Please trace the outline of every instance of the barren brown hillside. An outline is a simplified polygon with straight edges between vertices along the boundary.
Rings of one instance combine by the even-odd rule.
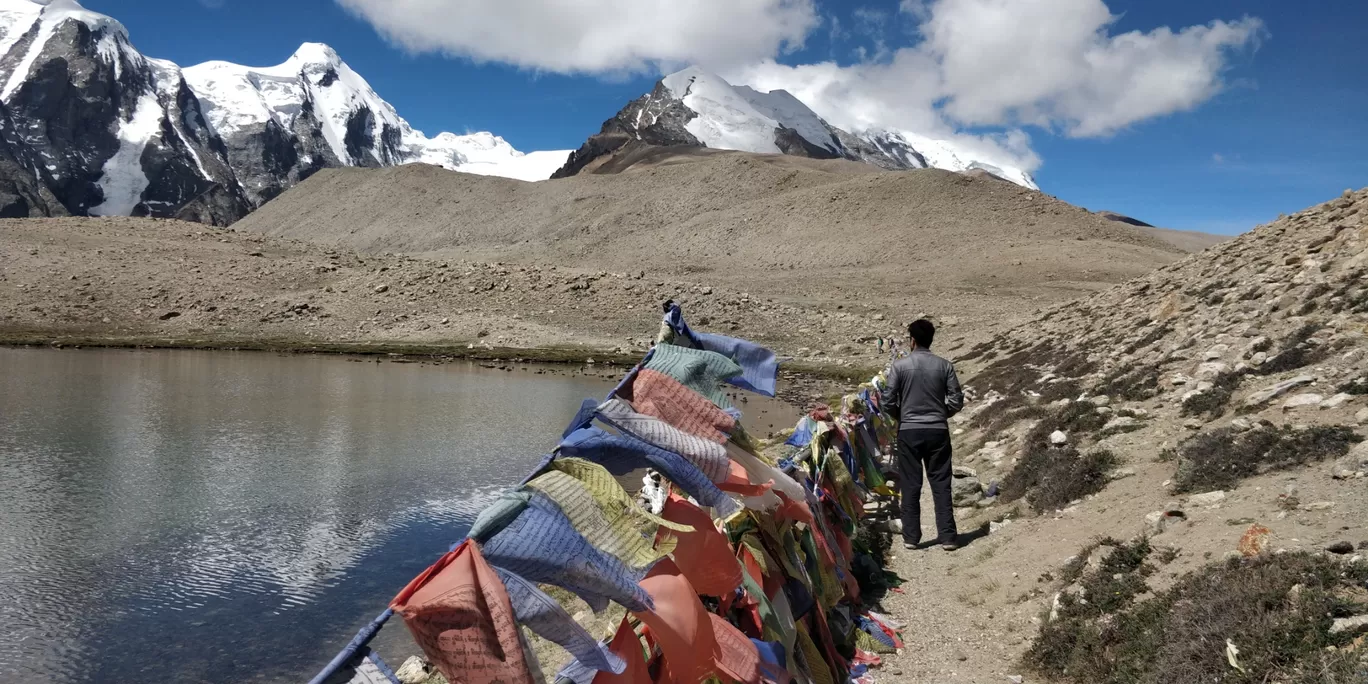
[[[882,172],[863,164],[736,153],[672,154],[663,151],[615,174],[591,174],[534,184],[460,174],[422,165],[379,170],[345,169],[323,171],[236,225],[237,229],[349,248],[364,253],[395,253],[543,265],[556,264],[613,271],[645,271],[705,281],[794,304],[844,299],[890,312],[896,319],[927,311],[977,327],[1024,316],[1038,306],[1084,294],[1142,274],[1183,256],[1178,248],[1136,227],[1112,222],[1048,196],[993,179],[975,178],[938,170]]]

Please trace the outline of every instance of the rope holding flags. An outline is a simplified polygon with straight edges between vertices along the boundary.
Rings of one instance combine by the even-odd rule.
[[[552,453],[478,517],[467,537],[402,589],[385,612],[355,638],[310,684],[398,684],[393,672],[367,645],[391,613],[400,615],[424,655],[449,681],[467,684],[541,682],[542,674],[521,627],[561,647],[573,658],[557,675],[566,684],[695,684],[712,679],[743,684],[818,684],[872,680],[867,671],[901,643],[892,619],[866,610],[852,563],[882,564],[852,539],[870,493],[886,488],[875,463],[894,431],[869,388],[844,400],[838,414],[823,406],[803,417],[778,461],[763,456],[741,426],[723,384],[773,397],[778,379],[775,354],[749,341],[690,330],[678,305],[669,302],[656,345],[604,400],[586,400]],[[576,594],[597,613],[616,602],[629,612],[610,639],[598,642],[537,584],[554,586]],[[638,482],[643,468],[655,493],[651,512],[621,484]]]

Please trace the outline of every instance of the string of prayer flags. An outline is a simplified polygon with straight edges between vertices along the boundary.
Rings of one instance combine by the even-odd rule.
[[[845,684],[873,684],[868,668],[901,643],[891,619],[862,609],[859,578],[878,575],[879,563],[858,552],[851,539],[869,493],[885,485],[875,462],[896,426],[878,412],[878,398],[866,387],[842,400],[839,414],[820,406],[801,419],[783,459],[765,457],[738,421],[740,413],[730,402],[723,383],[773,396],[777,372],[774,354],[748,341],[690,331],[678,306],[669,306],[658,343],[603,401],[586,400],[563,433],[560,444],[527,477],[480,513],[465,539],[410,583],[392,603],[425,655],[450,682],[462,684],[541,684],[541,671],[521,627],[566,650],[572,658],[556,679],[582,684]],[[367,645],[388,612],[344,650],[311,684],[394,684],[394,675]],[[613,601],[628,610],[609,642],[599,641],[538,584],[565,588],[600,613]],[[641,493],[622,488],[641,477]]]
[[[673,305],[666,312],[664,324],[672,334],[671,342],[677,345],[698,348],[717,353],[736,362],[743,370],[742,374],[729,378],[728,382],[738,387],[766,396],[772,397],[776,395],[778,362],[776,355],[768,349],[743,339],[708,333],[699,333],[692,331],[684,320],[682,309],[677,305]]]

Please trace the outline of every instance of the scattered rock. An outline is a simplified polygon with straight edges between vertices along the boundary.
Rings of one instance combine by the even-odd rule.
[[[1359,616],[1335,619],[1332,623],[1329,632],[1335,634],[1352,631],[1356,631],[1363,628],[1368,627],[1368,615],[1361,615]]]
[[[1244,402],[1247,407],[1257,407],[1294,389],[1313,383],[1316,379],[1309,375],[1301,375],[1260,390],[1247,397]]]
[[[1368,424],[1368,408],[1364,408],[1366,409],[1362,409],[1355,414],[1355,422],[1361,425]]]
[[[1204,360],[1209,361],[1214,361],[1222,358],[1230,351],[1230,346],[1226,344],[1217,344],[1207,350],[1204,355]]]
[[[1182,424],[1185,429],[1196,431],[1201,429],[1204,424],[1201,420],[1193,418],[1187,420]]]
[[[1056,430],[1051,434],[1049,438],[1052,445],[1065,445],[1068,441],[1068,436],[1064,431]]]
[[[1089,400],[1094,406],[1103,407],[1110,405],[1110,398],[1106,395],[1098,395],[1093,397]]]
[[[1137,474],[1135,470],[1130,468],[1125,468],[1114,471],[1109,474],[1109,480],[1114,481],[1134,476]]]
[[[1309,393],[1303,393],[1292,397],[1286,400],[1282,405],[1282,410],[1287,411],[1310,406],[1317,406],[1325,400],[1323,396],[1319,394]]]
[[[1355,549],[1354,545],[1350,542],[1346,541],[1338,541],[1327,546],[1325,550],[1328,552],[1341,555],[1351,554]]]
[[[381,284],[374,287],[373,291],[378,294],[387,292],[389,290],[389,286],[386,284]]]
[[[1326,399],[1319,404],[1319,408],[1323,410],[1339,408],[1352,399],[1352,395],[1345,393],[1338,393]]]
[[[1135,418],[1128,416],[1117,416],[1110,419],[1102,428],[1103,432],[1118,430],[1125,430],[1140,425],[1140,421]]]
[[[164,321],[172,319],[178,317],[182,315],[179,311],[168,311],[158,316],[158,319]]]
[[[1195,372],[1195,377],[1204,380],[1209,380],[1215,378],[1229,370],[1229,365],[1225,363],[1216,361],[1211,361],[1200,364]],[[1199,385],[1199,390],[1204,391]],[[1210,387],[1205,388],[1210,390]]]
[[[1335,502],[1325,501],[1321,501],[1317,502],[1313,502],[1302,506],[1302,510],[1307,511],[1322,511],[1331,509],[1335,506]]]
[[[1222,503],[1226,498],[1226,492],[1221,490],[1204,493],[1191,496],[1188,500],[1189,505],[1199,507],[1212,506]]]
[[[1186,513],[1173,507],[1169,507],[1168,509],[1149,513],[1145,517],[1146,527],[1147,531],[1150,536],[1155,536],[1162,533],[1170,526],[1179,522],[1186,520]]]
[[[403,684],[423,684],[427,682],[433,670],[429,664],[420,656],[415,655],[408,658],[395,672],[396,678]]]

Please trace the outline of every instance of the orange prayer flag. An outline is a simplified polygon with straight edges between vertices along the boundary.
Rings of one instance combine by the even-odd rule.
[[[758,684],[761,678],[759,653],[755,644],[743,633],[720,616],[713,614],[709,614],[719,651],[720,658],[716,664],[720,673],[742,684]]]
[[[660,516],[669,521],[694,527],[693,532],[678,532],[661,529],[657,536],[668,534],[676,537],[677,541],[673,554],[674,561],[697,592],[705,595],[726,598],[732,595],[741,584],[741,571],[726,536],[717,530],[710,516],[700,508],[675,494],[670,494]]]
[[[805,523],[810,527],[815,527],[815,520],[811,510],[805,501],[795,501],[780,491],[779,494],[782,503],[775,513],[776,520],[792,520]]]
[[[592,684],[653,684],[640,640],[635,632],[628,617],[624,617],[608,648],[621,658],[626,664],[626,669],[620,675],[601,670],[594,678]]]
[[[657,563],[639,585],[652,596],[655,610],[632,613],[647,626],[651,636],[660,647],[664,661],[659,681],[679,684],[698,684],[714,672],[715,664],[719,659],[719,650],[710,620],[694,589],[672,561],[666,559]]]
[[[719,489],[744,496],[760,496],[765,494],[773,488],[774,484],[773,480],[758,484],[753,483],[749,475],[743,466],[735,461],[729,461],[729,468],[726,480],[716,483]]]
[[[491,684],[495,683],[532,684],[533,680],[522,647],[510,600],[502,583],[494,571],[484,560],[477,545],[468,540],[444,556],[408,584],[391,603],[391,608],[402,617],[411,634],[429,660],[452,684]]]

